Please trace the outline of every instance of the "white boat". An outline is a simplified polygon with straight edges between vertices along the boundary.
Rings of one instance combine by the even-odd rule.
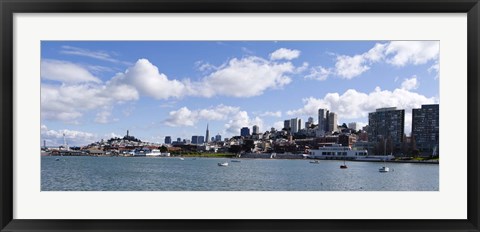
[[[383,168],[382,166],[379,170],[379,172],[383,173],[388,172],[390,171],[389,167],[386,166],[386,159],[384,159],[383,162],[384,163]],[[385,139],[384,152],[385,156],[387,156],[386,153],[386,141]]]
[[[162,156],[169,157],[170,155],[171,154],[167,152],[163,153],[158,149],[153,149],[149,152],[145,153],[146,156],[154,157],[158,157]]]
[[[327,146],[309,150],[309,154],[308,156],[309,158],[326,160],[324,159],[345,160],[354,160],[361,159],[369,156],[367,150],[355,150],[349,147],[343,146],[340,144],[332,144],[331,146]]]
[[[218,163],[218,166],[224,166],[224,167],[228,166],[228,162],[224,162],[222,163]]]
[[[379,171],[380,172],[389,172],[390,171],[389,167],[384,166],[380,168]]]
[[[185,159],[181,157],[178,159],[183,160]]]

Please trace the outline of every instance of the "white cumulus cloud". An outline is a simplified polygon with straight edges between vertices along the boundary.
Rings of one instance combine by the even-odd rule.
[[[280,63],[276,63],[254,56],[244,58],[240,59],[234,58],[229,61],[228,64],[205,77],[199,82],[186,82],[188,92],[192,95],[207,97],[218,95],[237,97],[249,97],[261,95],[268,89],[278,89],[290,83],[291,79],[287,74],[295,72],[295,68],[290,62]]]
[[[301,52],[299,50],[283,48],[281,48],[277,50],[270,54],[270,59],[273,60],[280,60],[284,59],[287,60],[291,60],[299,57]]]
[[[183,107],[177,110],[169,112],[169,117],[163,122],[167,125],[172,127],[189,126],[195,126],[200,120],[217,121],[225,121],[223,134],[227,136],[232,136],[239,135],[240,129],[243,127],[251,127],[256,124],[262,130],[264,126],[264,123],[261,117],[250,117],[248,112],[244,111],[237,107],[222,105],[217,105],[217,106],[204,109],[198,109],[192,110],[186,107]]]
[[[146,59],[139,59],[133,66],[129,68],[123,73],[118,73],[110,82],[115,85],[120,84],[126,84],[134,87],[142,94],[158,99],[167,99],[173,97],[180,97],[184,95],[186,90],[185,86],[182,82],[175,80],[169,80],[165,74],[159,72],[158,68],[151,63]]]
[[[351,55],[336,55],[336,62],[334,68],[324,68],[325,70],[323,73],[328,73],[325,71],[331,69],[334,74],[339,77],[345,79],[352,79],[370,70],[373,64],[383,62],[398,67],[404,66],[409,64],[416,65],[424,64],[430,61],[438,60],[439,50],[439,41],[392,41],[385,43],[378,43],[372,48],[366,52],[359,54]],[[324,78],[312,78],[310,79],[324,80],[329,75],[316,75]],[[318,70],[316,73],[321,74]]]
[[[232,115],[238,113],[240,109],[237,107],[228,106],[224,105],[219,105],[215,107],[211,107],[207,109],[191,110],[186,107],[183,107],[177,110],[169,112],[169,117],[165,120],[165,124],[169,126],[175,127],[180,126],[193,126],[200,120],[209,120],[214,121],[225,120]]]
[[[413,90],[418,88],[419,87],[419,83],[416,76],[414,76],[412,77],[404,80],[401,85],[401,88],[405,90]]]
[[[306,79],[321,80],[319,81],[325,80],[331,75],[332,71],[331,69],[325,68],[321,66],[316,66],[318,67],[312,67],[309,74],[305,76]]]
[[[404,66],[407,64],[413,64],[415,65],[424,64],[431,60],[437,59],[439,54],[439,41],[391,41],[385,49],[385,53],[388,57],[386,61],[388,63],[397,66]]]
[[[64,143],[63,135],[65,135],[65,139],[69,147],[70,146],[80,146],[89,144],[97,140],[97,135],[91,133],[79,131],[71,130],[63,129],[65,130],[54,130],[48,129],[47,125],[41,125],[41,132],[42,146],[45,139],[47,146],[56,146],[63,145]]]
[[[439,101],[433,97],[427,97],[423,95],[403,89],[396,89],[392,91],[382,90],[377,87],[374,92],[367,93],[363,93],[353,89],[349,89],[342,94],[336,93],[328,93],[322,98],[317,98],[311,97],[303,99],[304,105],[302,108],[288,111],[286,115],[301,116],[316,116],[319,108],[325,108],[338,114],[339,119],[351,119],[367,117],[369,112],[374,112],[376,109],[384,107],[395,107],[409,111],[413,108],[420,108],[422,104],[432,104]]]

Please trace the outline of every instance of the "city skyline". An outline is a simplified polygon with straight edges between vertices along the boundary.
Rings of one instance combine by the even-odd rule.
[[[306,122],[310,116],[318,124],[318,108],[325,108],[337,114],[339,124],[354,122],[360,127],[368,123],[368,113],[383,107],[395,107],[405,109],[405,132],[410,133],[411,128],[412,108],[420,108],[422,104],[439,104],[438,54],[440,49],[438,41],[261,41],[133,41],[129,42],[95,41],[82,42],[62,41],[42,41],[41,81],[41,139],[52,145],[63,144],[63,132],[71,145],[85,145],[92,142],[113,137],[123,137],[125,131],[144,141],[163,143],[166,137],[188,139],[194,135],[205,136],[205,127],[209,125],[210,137],[220,134],[222,138],[240,135],[240,128],[258,126],[261,133],[273,127],[279,130],[283,128],[284,120],[294,118]]]

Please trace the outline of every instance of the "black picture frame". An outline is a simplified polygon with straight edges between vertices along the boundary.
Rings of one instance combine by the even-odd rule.
[[[1,20],[0,40],[1,48],[1,117],[0,138],[2,151],[0,155],[0,231],[416,231],[479,231],[479,166],[478,152],[479,136],[478,114],[479,108],[479,25],[480,4],[478,0],[350,0],[244,0],[120,0],[116,1],[110,0],[0,0]],[[323,13],[437,13],[460,12],[467,13],[468,41],[468,134],[466,135],[468,144],[468,162],[467,166],[468,178],[468,207],[466,220],[23,220],[13,219],[13,136],[15,132],[13,128],[13,17],[14,13],[80,13],[82,12],[109,13],[193,13],[197,12],[220,13]]]

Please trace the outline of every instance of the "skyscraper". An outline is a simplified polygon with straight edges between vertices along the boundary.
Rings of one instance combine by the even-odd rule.
[[[221,135],[219,134],[218,133],[215,137],[215,141],[220,142],[221,140]]]
[[[325,132],[326,130],[325,126],[326,126],[327,122],[326,124],[325,109],[319,109],[318,112],[318,130]]]
[[[290,121],[291,133],[293,134],[298,132],[298,118],[292,118]]]
[[[250,136],[250,129],[247,127],[243,127],[242,129],[241,127],[240,134],[241,136],[246,137]]]
[[[252,134],[259,134],[259,127],[256,125],[254,125],[252,129]]]
[[[300,131],[302,127],[302,126],[301,123],[302,125],[302,120],[300,119],[298,119],[298,131]]]
[[[198,136],[198,144],[201,144],[205,143],[205,139],[204,136]]]
[[[337,114],[333,112],[331,112],[329,113],[328,122],[328,131],[331,132],[335,132],[337,131],[338,121]]]
[[[205,135],[206,141],[206,143],[209,143],[209,137],[210,139],[209,134],[209,130],[208,125],[207,123],[206,133],[206,137]]]
[[[172,143],[171,138],[171,136],[166,136],[165,139],[164,143],[167,144],[171,144]]]
[[[439,145],[439,104],[432,104],[430,105],[422,105],[420,109],[412,109],[412,139],[415,139],[416,147],[421,151],[433,151],[433,149]]]
[[[287,129],[285,130],[290,131],[291,127],[290,122],[290,120],[284,120],[284,129]]]
[[[369,141],[378,142],[385,139],[391,139],[393,145],[398,146],[403,142],[404,128],[404,120],[405,110],[397,110],[396,107],[391,107],[387,108],[382,108],[378,109],[374,112],[369,113],[368,137]]]
[[[199,138],[199,136],[194,135],[193,137],[192,135],[191,142],[193,144],[199,144],[198,136]]]

